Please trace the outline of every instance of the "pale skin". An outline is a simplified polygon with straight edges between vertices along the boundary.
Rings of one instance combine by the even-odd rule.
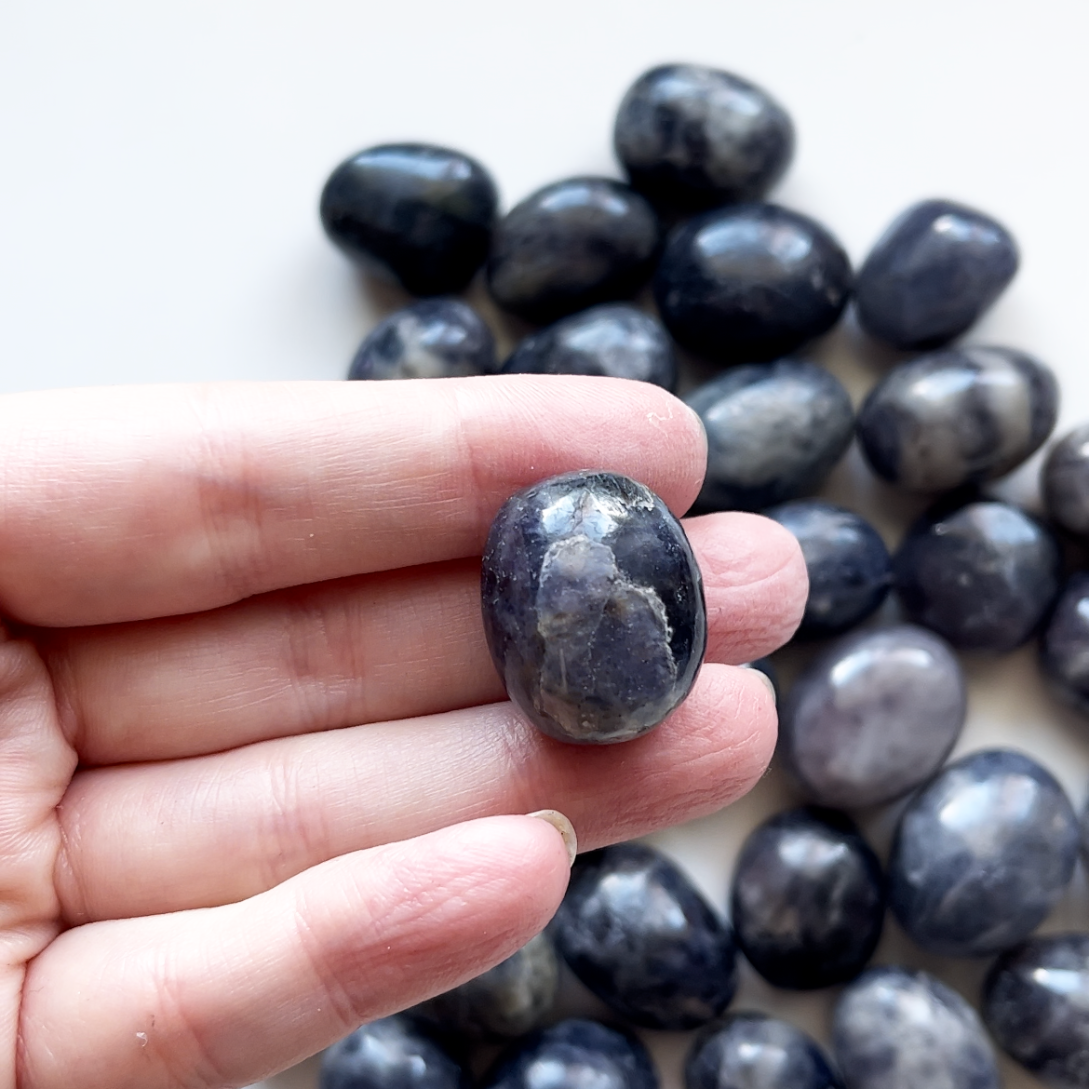
[[[698,422],[682,404],[654,387],[610,380],[515,377],[403,383],[315,383],[65,391],[0,398],[0,611],[7,625],[0,651],[0,1081],[1,1089],[201,1089],[247,1085],[306,1057],[361,1024],[455,985],[505,958],[545,925],[562,899],[569,871],[565,842],[549,823],[523,814],[555,808],[569,817],[585,850],[718,810],[748,790],[765,769],[776,739],[773,699],[755,672],[734,667],[782,644],[798,622],[806,595],[805,568],[793,538],[773,523],[745,514],[715,514],[685,522],[704,574],[710,629],[708,659],[687,702],[653,734],[621,746],[569,747],[537,735],[508,704],[484,643],[478,599],[479,555],[492,515],[512,491],[557,472],[592,467],[624,472],[646,483],[680,514],[698,492],[706,450]]]

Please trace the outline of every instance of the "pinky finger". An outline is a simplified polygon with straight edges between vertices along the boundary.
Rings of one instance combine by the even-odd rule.
[[[66,932],[31,964],[24,990],[19,1085],[31,1089],[59,1089],[77,1084],[84,1089],[212,1089],[246,1085],[294,1064],[364,1023],[450,988],[506,958],[548,923],[565,892],[569,867],[565,840],[543,819],[496,817],[472,821],[413,839],[343,856],[311,869],[265,893],[238,904],[139,919],[89,924]]]

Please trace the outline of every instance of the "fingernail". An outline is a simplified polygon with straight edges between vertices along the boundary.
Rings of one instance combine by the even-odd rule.
[[[762,671],[750,666],[752,672],[755,673],[768,689],[772,699],[773,705],[777,705],[777,693],[775,685],[769,677]]]
[[[574,863],[577,853],[577,837],[573,825],[567,817],[558,811],[551,809],[546,809],[527,814],[545,821],[554,827],[560,834],[567,850],[570,866]]]

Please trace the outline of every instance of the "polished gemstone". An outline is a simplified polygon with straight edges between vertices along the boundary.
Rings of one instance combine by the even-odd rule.
[[[960,649],[1002,652],[1014,649],[1032,636],[1058,594],[1061,569],[1059,547],[1052,533],[1025,512],[1009,504],[985,499],[956,505],[939,506],[914,524],[893,559],[894,586],[908,618],[937,632]]]
[[[989,750],[972,754],[948,766],[911,801],[901,817],[889,862],[889,899],[892,910],[908,934],[926,950],[951,956],[985,956],[1005,950],[1025,939],[1039,925],[1063,893],[1072,875],[1079,848],[1079,825],[1074,810],[1059,784],[1045,768],[1021,753],[1008,750]]]
[[[877,242],[857,275],[856,300],[860,325],[874,337],[902,349],[918,349],[942,346],[964,332],[991,306],[1015,275],[1019,261],[1018,249],[1011,235],[1000,223],[978,211],[944,200],[926,200],[906,210]]]
[[[790,502],[768,509],[764,513],[792,533],[798,540],[805,560],[809,581],[809,592],[799,634],[821,636],[841,633],[872,614],[883,602],[892,583],[891,560],[882,538],[866,520],[854,512],[821,500],[809,499]]]
[[[511,699],[540,730],[561,740],[594,743],[623,741],[641,735],[660,723],[689,694],[706,646],[706,617],[700,572],[682,527],[655,494],[627,477],[604,472],[582,471],[551,478],[517,493],[498,511],[488,536],[482,563],[482,610],[488,646]]]
[[[671,340],[659,320],[627,304],[604,304],[560,320],[522,340],[503,366],[503,373],[570,374],[603,376],[647,381],[673,391],[677,381],[677,363]]]
[[[1055,523],[1068,532],[1082,538],[1089,537],[1089,424],[1083,424],[1064,436],[1050,451],[1041,473],[1041,483],[1044,502],[1048,513]]]
[[[676,64],[657,67],[643,74],[629,89],[619,108],[614,131],[614,147],[632,185],[655,203],[690,210],[762,198],[787,169],[794,151],[794,129],[789,115],[770,95],[750,82],[727,72],[697,65]]]
[[[515,206],[496,225],[487,271],[488,288],[500,307],[529,321],[544,323],[596,304],[631,297],[650,277],[659,246],[659,227],[656,214],[647,201],[628,186],[608,178],[578,177],[545,186]]]
[[[321,220],[330,239],[352,258],[400,283],[408,291],[419,296],[444,294],[463,290],[486,259],[499,199],[494,181],[481,164],[459,152],[425,144],[391,144],[366,149],[339,165],[327,180],[320,201]]]
[[[669,236],[654,279],[654,293],[663,322],[680,344],[699,355],[723,362],[767,361],[781,357],[828,330],[837,322],[848,300],[853,280],[849,260],[840,243],[821,225],[803,215],[772,204],[747,204],[708,212],[679,226]]]
[[[925,630],[908,624],[848,634],[830,647],[799,676],[782,706],[778,755],[810,799],[825,806],[860,808],[890,801],[928,779],[942,764],[960,733],[966,714],[966,688],[962,669],[947,643]]]
[[[470,1081],[462,1067],[439,1041],[435,1033],[419,1020],[406,1014],[399,1014],[364,1025],[323,1052],[318,1089],[468,1089]]]
[[[1089,714],[1089,573],[1079,572],[1071,576],[1064,587],[1043,631],[1040,646],[1040,660],[1045,675],[1060,699],[1084,714]]]
[[[839,381],[819,366],[805,361],[781,360],[774,363],[736,367],[692,391],[685,400],[702,418],[708,439],[708,469],[698,503],[704,509],[759,510],[817,489],[851,442],[854,417],[849,396]]]
[[[583,983],[613,1009],[637,1026],[680,1031],[704,1025],[720,1014],[732,999],[736,985],[735,949],[729,926],[719,918],[683,873],[661,853],[640,844],[626,842],[581,856],[576,863],[569,888],[553,925],[557,950]]]

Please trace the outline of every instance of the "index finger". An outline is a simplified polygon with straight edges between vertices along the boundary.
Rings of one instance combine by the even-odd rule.
[[[213,608],[273,589],[478,554],[499,504],[522,486],[560,472],[592,467],[625,473],[652,488],[679,515],[695,500],[705,468],[705,439],[696,414],[666,392],[649,384],[599,378],[520,375],[406,382],[236,384],[85,389],[23,394],[0,398],[0,612],[19,621],[46,626],[86,625],[180,614]]]

